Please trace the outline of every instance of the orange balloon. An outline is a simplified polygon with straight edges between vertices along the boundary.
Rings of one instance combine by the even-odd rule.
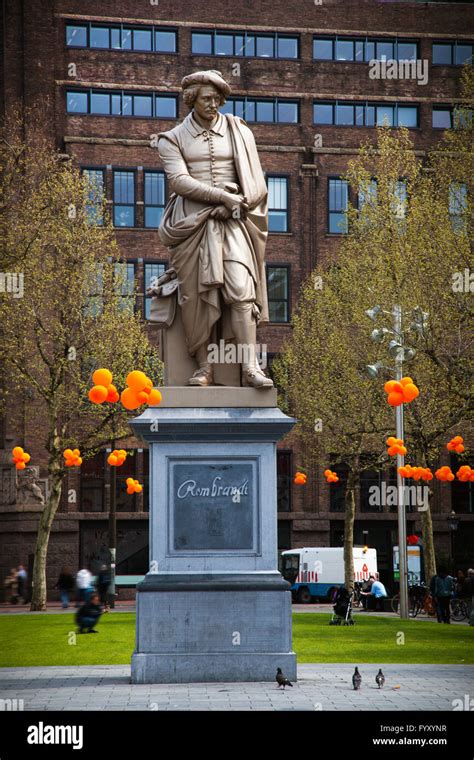
[[[94,385],[99,385],[103,386],[108,387],[112,382],[113,377],[111,372],[107,369],[99,369],[94,372],[92,377],[93,379]]]
[[[111,384],[107,386],[107,396],[106,401],[113,403],[119,398],[116,387],[112,384]]]
[[[134,410],[138,408],[142,403],[137,399],[135,391],[131,388],[126,388],[121,394],[120,398],[123,405],[126,409],[130,410]]]
[[[117,466],[118,462],[117,456],[116,455],[112,453],[113,454],[110,454],[107,460],[108,463],[112,466]]]
[[[17,470],[22,470],[26,468],[26,466],[25,462],[21,461],[17,461],[15,466]]]
[[[14,448],[13,447],[12,454],[15,457],[20,457],[24,452],[23,448],[18,446]]]
[[[127,375],[126,382],[129,387],[138,392],[143,390],[143,389],[148,383],[148,379],[145,373],[141,371],[136,370],[131,372]]]
[[[150,392],[148,396],[148,405],[152,406],[156,406],[160,404],[162,400],[162,396],[160,392],[160,391],[155,388],[153,388]]]
[[[409,383],[404,386],[403,391],[403,400],[406,402],[410,402],[417,398],[419,394],[419,389],[413,383]]]
[[[107,388],[102,385],[94,385],[89,391],[88,396],[90,400],[94,403],[99,404],[103,403],[107,397]]]
[[[394,407],[396,406],[400,406],[403,402],[403,394],[400,392],[397,392],[393,391],[389,393],[387,398],[388,404]]]
[[[404,386],[408,384],[413,384],[413,381],[411,377],[405,377],[400,380],[401,385]]]
[[[146,403],[148,400],[148,394],[144,391],[143,390],[141,391],[136,392],[136,396],[137,400],[139,400],[141,404]]]
[[[386,444],[389,446],[393,446],[397,441],[397,439],[392,436],[390,436],[390,437],[386,439]]]
[[[391,393],[394,389],[394,384],[395,386],[396,381],[392,380],[388,381],[384,384],[384,389],[387,394]]]
[[[65,451],[64,449],[63,455],[65,458],[69,458],[73,456],[73,451],[70,449],[66,449]]]
[[[148,376],[147,378],[147,385],[145,387],[145,391],[147,387],[148,388],[151,390],[153,387],[153,382]]]
[[[137,484],[135,487],[135,492],[137,493],[141,493],[143,489],[143,488],[141,484]]]
[[[463,453],[465,450],[465,448],[463,444],[459,444],[455,445],[455,451],[458,453]]]

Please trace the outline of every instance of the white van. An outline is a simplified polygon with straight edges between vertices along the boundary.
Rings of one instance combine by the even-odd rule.
[[[285,579],[292,584],[290,589],[294,599],[301,603],[309,603],[313,598],[317,598],[331,601],[335,590],[344,584],[344,570],[343,547],[323,547],[319,548],[304,548],[289,550],[282,552],[282,574]],[[354,563],[354,581],[361,582],[368,579],[371,574],[377,577],[377,550],[364,547],[353,547]]]

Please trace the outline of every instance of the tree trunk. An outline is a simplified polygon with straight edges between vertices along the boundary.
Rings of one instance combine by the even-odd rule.
[[[434,545],[432,520],[430,507],[428,499],[428,509],[421,512],[422,532],[425,581],[428,586],[431,579],[436,573],[436,561]]]
[[[345,496],[345,514],[344,537],[344,576],[346,588],[349,592],[354,585],[353,537],[355,513],[355,474],[349,470]]]
[[[32,596],[30,610],[45,610],[47,597],[46,574],[46,567],[47,553],[50,535],[51,527],[60,502],[63,476],[57,472],[52,474],[51,483],[51,491],[47,502],[41,514],[39,524],[35,550],[33,574]]]

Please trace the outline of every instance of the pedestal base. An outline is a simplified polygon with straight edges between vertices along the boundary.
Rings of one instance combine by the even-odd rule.
[[[280,578],[281,586],[271,579],[270,584],[275,590],[251,590],[153,591],[137,592],[137,637],[136,650],[132,657],[132,683],[171,683],[260,681],[273,682],[279,666],[290,680],[296,680],[296,656],[291,650],[291,592],[280,589],[285,582]]]

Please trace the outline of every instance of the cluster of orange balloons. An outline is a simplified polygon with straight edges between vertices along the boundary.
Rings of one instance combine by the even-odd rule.
[[[459,481],[464,482],[474,482],[474,469],[471,468],[470,465],[464,465],[459,468],[456,475]]]
[[[330,469],[326,469],[324,472],[324,476],[326,477],[328,483],[337,482],[339,481],[339,477],[338,477],[336,472],[331,471]]]
[[[115,450],[109,454],[107,461],[109,465],[114,466],[121,466],[125,461],[127,454],[126,450],[120,449],[122,450]]]
[[[407,450],[402,439],[397,439],[392,436],[386,439],[386,443],[388,447],[387,452],[389,456],[393,456],[400,455],[404,456],[407,452]]]
[[[17,446],[13,448],[12,452],[13,458],[12,460],[15,465],[17,470],[22,470],[26,468],[26,464],[31,460],[30,454],[24,451],[22,447]]]
[[[429,481],[433,480],[433,475],[430,468],[428,467],[425,468],[416,466],[406,465],[398,468],[399,474],[404,478],[408,479],[412,478],[416,481],[420,480]]]
[[[444,482],[447,481],[454,481],[455,477],[451,470],[450,466],[441,466],[435,473],[435,477],[439,480]]]
[[[138,370],[134,370],[127,375],[126,382],[128,387],[123,390],[120,397],[122,403],[125,408],[129,410],[134,410],[143,404],[147,404],[151,406],[156,406],[160,404],[162,398],[161,394],[158,390],[153,388],[152,380],[143,372]]]
[[[294,484],[306,484],[307,480],[307,476],[304,472],[297,471],[294,478]]]
[[[65,460],[65,466],[68,467],[80,466],[83,461],[81,457],[80,450],[76,448],[73,450],[68,448],[63,451],[63,455]]]
[[[138,493],[142,492],[143,487],[139,482],[139,481],[134,479],[130,477],[126,479],[127,489],[127,494],[131,494]]]
[[[385,382],[384,389],[387,394],[387,401],[389,405],[394,407],[399,406],[404,403],[409,403],[419,396],[419,389],[414,383],[411,377],[405,377],[398,381],[392,380]]]
[[[459,436],[455,436],[451,441],[447,443],[447,449],[450,451],[454,451],[457,453],[463,453],[465,450],[463,437]]]
[[[100,404],[105,402],[116,403],[120,397],[116,388],[112,383],[113,376],[111,372],[107,369],[102,368],[97,370],[93,373],[93,378],[94,386],[89,390],[88,397],[93,403]]]

